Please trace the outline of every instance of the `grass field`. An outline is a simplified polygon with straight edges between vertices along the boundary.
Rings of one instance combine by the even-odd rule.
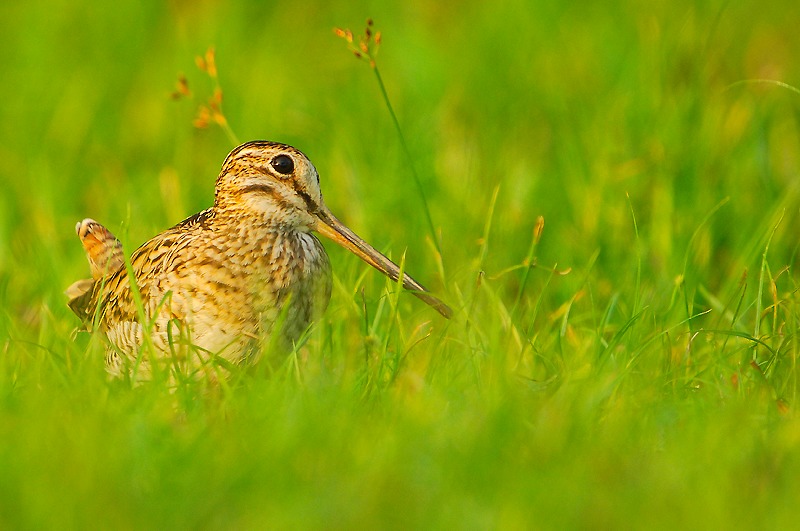
[[[0,529],[140,528],[427,528],[504,529],[627,528],[777,529],[797,525],[800,454],[799,382],[800,268],[800,37],[796,2],[640,2],[473,1],[449,8],[426,2],[367,2],[342,9],[325,3],[5,1],[0,8],[0,302]],[[216,85],[194,62],[214,46],[225,115],[238,140],[280,140],[302,149],[318,167],[327,206],[361,236],[406,265],[407,270],[453,306],[457,315],[449,322],[340,248],[327,244],[335,275],[332,304],[302,350],[210,391],[190,381],[171,390],[158,382],[135,386],[105,377],[101,341],[80,332],[62,291],[89,272],[73,227],[83,217],[97,218],[120,236],[128,250],[211,203],[219,165],[234,144],[220,127],[195,128],[193,122]],[[377,64],[409,149],[407,158],[372,69],[354,57],[333,27],[361,32],[368,16],[383,35]],[[172,100],[178,76],[185,75],[192,96]]]

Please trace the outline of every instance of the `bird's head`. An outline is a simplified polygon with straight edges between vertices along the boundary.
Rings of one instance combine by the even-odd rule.
[[[253,141],[237,147],[227,156],[216,183],[215,198],[216,211],[252,215],[284,229],[309,232],[314,229],[316,222],[315,214],[323,207],[318,174],[313,164],[302,152],[288,145],[273,142]]]

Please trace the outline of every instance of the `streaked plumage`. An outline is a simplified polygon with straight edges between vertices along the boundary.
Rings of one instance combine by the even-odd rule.
[[[394,280],[399,277],[399,268],[341,224],[323,204],[317,171],[301,151],[283,144],[258,141],[241,145],[228,154],[216,183],[214,205],[146,242],[131,255],[131,266],[142,302],[139,308],[122,257],[122,247],[109,231],[89,218],[78,224],[77,230],[89,258],[93,279],[75,282],[68,290],[70,308],[87,323],[93,323],[108,337],[107,364],[112,374],[135,370],[137,377],[148,377],[151,357],[138,354],[149,335],[156,359],[166,360],[172,368],[192,370],[207,366],[207,360],[221,358],[236,365],[256,359],[267,343],[283,350],[291,348],[313,319],[323,313],[331,294],[330,266],[325,250],[311,231],[317,231],[350,250]],[[451,310],[406,274],[402,284],[448,318]],[[146,335],[142,322],[151,323]]]

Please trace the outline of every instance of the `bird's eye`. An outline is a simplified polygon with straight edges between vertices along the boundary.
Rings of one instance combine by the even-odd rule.
[[[271,160],[271,164],[274,169],[281,174],[287,175],[293,172],[294,168],[294,163],[291,157],[287,155],[282,154],[278,155]]]

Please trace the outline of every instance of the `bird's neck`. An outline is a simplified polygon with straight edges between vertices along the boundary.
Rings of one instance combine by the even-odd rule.
[[[291,239],[310,234],[311,230],[308,226],[284,211],[264,211],[256,212],[244,209],[224,209],[218,210],[216,209],[214,219],[215,231],[219,235],[227,235],[232,239],[238,240],[243,246],[261,246],[264,241],[275,241],[276,235],[280,235],[281,239]]]

